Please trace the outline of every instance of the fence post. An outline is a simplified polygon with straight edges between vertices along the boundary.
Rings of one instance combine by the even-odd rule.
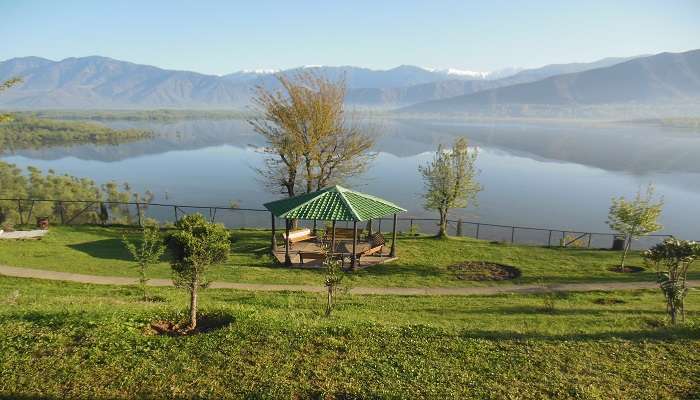
[[[590,248],[591,244],[592,233],[588,233],[588,237],[587,248]]]
[[[413,226],[413,220],[411,217],[410,222],[409,231],[412,232]]]
[[[463,222],[461,218],[459,218],[457,222],[457,227],[456,236],[462,236],[462,226]]]
[[[549,230],[548,243],[547,247],[551,247],[552,230]]]
[[[178,206],[173,206],[174,214],[174,223],[177,223],[178,222],[177,207]]]
[[[511,244],[515,243],[514,242],[515,232],[515,228],[513,225],[511,235]]]
[[[479,239],[480,223],[477,223],[476,226],[476,239]]]
[[[20,225],[23,225],[23,223],[24,225],[22,211],[23,213],[21,201],[19,198],[17,201],[18,206],[18,210],[19,218]]]
[[[30,206],[27,217],[27,223],[29,224],[31,219],[34,206],[35,202],[33,199],[30,204]]]
[[[63,203],[59,201],[58,204],[60,219],[62,226],[64,223],[64,210]]]
[[[565,238],[566,234],[566,231],[562,231],[562,238],[560,243],[560,247],[566,247],[566,242]]]

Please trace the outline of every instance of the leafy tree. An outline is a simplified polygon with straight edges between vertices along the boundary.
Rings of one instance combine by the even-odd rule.
[[[623,197],[613,198],[608,217],[607,223],[611,229],[624,237],[625,241],[623,252],[620,265],[620,271],[624,271],[626,257],[631,246],[632,240],[634,240],[660,230],[662,227],[657,221],[662,211],[663,205],[663,199],[654,200],[654,186],[649,184],[644,194],[640,189],[633,200],[628,200]]]
[[[677,314],[680,313],[682,321],[685,319],[684,300],[688,292],[687,283],[687,273],[690,266],[696,259],[700,257],[700,244],[696,242],[692,241],[679,240],[671,237],[656,245],[643,253],[644,258],[647,263],[655,266],[658,282],[666,300],[667,306],[667,311],[674,325],[677,320]]]
[[[158,262],[165,251],[165,246],[160,235],[160,230],[157,225],[147,224],[143,226],[141,240],[139,246],[135,243],[128,240],[126,236],[123,237],[122,242],[138,266],[140,275],[139,282],[142,292],[144,301],[148,299],[147,292],[147,284],[148,280],[146,272],[149,266]]]
[[[370,150],[374,144],[374,138],[351,121],[344,107],[346,85],[344,80],[333,81],[306,71],[293,76],[278,75],[279,89],[275,90],[259,87],[253,101],[260,116],[249,120],[254,130],[265,138],[267,145],[262,151],[269,156],[265,159],[265,166],[258,171],[263,181],[272,189],[281,191],[291,197],[297,194],[297,186],[301,185],[304,192],[308,193],[339,182],[363,172],[375,155]]]
[[[222,224],[209,223],[201,214],[191,214],[179,220],[175,225],[177,229],[168,239],[168,244],[173,256],[171,264],[174,275],[173,280],[176,286],[188,290],[190,294],[190,329],[196,329],[197,319],[198,289],[207,287],[209,283],[206,277],[207,270],[210,265],[224,262],[228,257],[230,249],[230,234]]]
[[[483,189],[476,181],[477,170],[475,164],[478,153],[474,151],[469,151],[468,143],[466,138],[461,137],[455,140],[452,149],[446,149],[439,145],[432,161],[426,165],[420,166],[418,171],[422,174],[426,191],[423,196],[425,201],[424,207],[429,210],[438,210],[440,218],[438,237],[444,238],[448,236],[447,231],[447,220],[449,210],[455,208],[464,208],[468,206],[470,201],[475,200],[477,193]]]
[[[3,82],[0,82],[0,92],[2,92],[12,87],[13,86],[22,82],[22,79],[18,77],[15,77]],[[12,120],[12,116],[5,114],[0,114],[0,122],[4,122]],[[1,149],[3,147],[1,146],[0,146]],[[1,140],[0,143],[1,145]]]

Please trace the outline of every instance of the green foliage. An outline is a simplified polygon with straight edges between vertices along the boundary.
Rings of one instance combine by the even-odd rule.
[[[139,281],[143,294],[144,301],[147,299],[147,292],[146,287],[148,280],[146,272],[149,266],[158,263],[165,250],[165,246],[161,237],[159,227],[156,225],[147,224],[143,226],[141,240],[139,247],[136,243],[131,241],[124,235],[122,241],[125,247],[129,252],[139,268]]]
[[[587,242],[588,238],[586,236],[582,237],[578,234],[571,234],[567,233],[564,237],[559,240],[560,246],[563,246],[577,248],[587,248]]]
[[[687,282],[687,277],[688,269],[695,260],[700,257],[700,244],[696,242],[676,239],[672,237],[665,240],[646,251],[642,254],[646,262],[654,266],[657,272],[658,282],[667,302],[667,311],[674,325],[677,320],[677,314],[680,313],[683,321],[685,319],[684,306],[684,300],[688,293]]]
[[[323,266],[325,274],[324,279],[324,284],[327,290],[327,297],[325,315],[328,318],[331,314],[335,303],[334,298],[338,290],[340,290],[343,279],[345,274],[342,270],[342,260],[341,260],[329,252],[326,252],[326,256],[323,262]]]
[[[293,76],[277,75],[278,88],[272,90],[262,86],[257,87],[253,99],[254,111],[260,115],[248,119],[254,130],[266,140],[266,146],[262,151],[267,155],[262,168],[256,169],[266,185],[276,192],[280,190],[291,198],[300,192],[297,186],[302,186],[303,193],[309,193],[336,184],[365,171],[376,154],[370,151],[376,138],[367,132],[366,126],[361,127],[355,123],[345,110],[346,84],[344,79],[333,80],[311,71],[300,71]]]
[[[121,143],[149,138],[153,136],[152,132],[134,129],[116,130],[97,123],[72,121],[60,121],[20,116],[0,124],[0,149],[7,151],[42,148],[53,146],[62,146],[89,143],[115,145]]]
[[[620,266],[620,270],[624,270],[625,260],[630,247],[633,240],[660,230],[662,227],[657,221],[662,212],[663,204],[663,199],[656,201],[654,198],[654,186],[649,184],[644,194],[641,189],[633,200],[628,200],[623,197],[613,198],[610,209],[607,223],[612,230],[625,237],[625,244]]]
[[[140,196],[132,191],[131,187],[127,183],[120,187],[116,182],[110,182],[98,187],[93,180],[66,175],[60,175],[50,169],[46,174],[37,168],[31,166],[27,168],[26,174],[14,165],[0,161],[0,198],[11,199],[41,199],[69,201],[116,201],[127,202],[137,197],[143,201],[150,202],[153,196],[147,191],[145,196]],[[134,217],[133,212],[128,206],[116,204],[102,205],[97,204],[84,211],[87,204],[66,202],[36,202],[32,205],[30,201],[25,201],[19,204],[15,201],[6,201],[0,200],[0,219],[15,224],[20,222],[19,206],[25,218],[31,209],[33,216],[42,217],[49,216],[54,224],[73,219],[72,223],[104,223],[111,213],[112,223],[133,223]],[[145,210],[146,204],[141,210]],[[76,218],[72,218],[80,213]],[[23,221],[29,223],[33,221]]]
[[[13,86],[22,82],[22,79],[18,77],[15,77],[3,82],[0,82],[0,92],[2,92],[12,87]],[[12,115],[0,114],[0,123],[10,121],[12,120]],[[2,148],[2,143],[0,140],[0,151]]]
[[[4,91],[12,87],[17,84],[21,83],[22,79],[18,77],[15,77],[10,79],[3,82],[0,82],[0,92]]]
[[[418,168],[423,177],[425,188],[424,198],[425,202],[424,207],[428,210],[437,210],[440,216],[439,229],[439,237],[447,237],[447,219],[449,210],[455,208],[464,208],[468,206],[470,201],[475,200],[477,193],[483,189],[475,180],[477,172],[475,164],[478,153],[474,150],[469,152],[467,138],[461,137],[456,139],[451,149],[444,149],[440,144],[431,163]]]
[[[198,289],[208,286],[206,274],[209,265],[222,263],[227,260],[230,250],[230,234],[222,224],[209,223],[201,214],[193,214],[180,219],[176,224],[176,231],[169,236],[168,243],[172,256],[171,267],[173,271],[173,281],[177,287],[186,288],[190,293],[190,329],[194,329],[196,325],[197,297]]]

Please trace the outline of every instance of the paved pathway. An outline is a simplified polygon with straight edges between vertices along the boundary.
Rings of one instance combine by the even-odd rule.
[[[546,289],[539,285],[508,285],[481,287],[467,287],[455,288],[435,287],[413,288],[381,287],[354,287],[349,290],[351,294],[396,295],[489,295],[503,293],[539,293],[546,290],[557,291],[614,291],[623,290],[654,289],[658,287],[655,282],[609,282],[607,283],[589,283],[557,284],[547,285]],[[119,285],[133,285],[137,283],[137,278],[89,275],[5,266],[0,265],[0,275],[27,278],[33,278],[94,284]],[[213,282],[210,288],[231,289],[254,291],[289,291],[312,292],[324,292],[325,288],[321,286],[306,285],[262,284],[222,282]],[[150,279],[148,285],[153,286],[173,286],[171,279]],[[688,281],[690,287],[700,287],[700,280]]]
[[[21,240],[28,239],[36,239],[40,238],[44,236],[48,233],[48,230],[39,230],[21,231],[5,232],[2,230],[0,230],[0,239],[4,239],[8,240],[13,239],[17,239]]]

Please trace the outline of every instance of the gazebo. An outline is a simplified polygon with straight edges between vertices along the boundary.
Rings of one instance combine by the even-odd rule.
[[[287,267],[292,265],[290,254],[290,235],[291,221],[296,220],[330,221],[332,225],[331,236],[331,251],[335,251],[336,241],[336,222],[341,221],[352,222],[352,235],[351,268],[357,267],[358,222],[369,221],[370,233],[371,233],[371,220],[393,215],[392,242],[389,257],[396,257],[396,242],[397,214],[406,210],[390,202],[377,197],[355,191],[336,185],[314,192],[283,199],[264,204],[265,208],[271,212],[272,226],[271,248],[274,254],[277,248],[275,218],[285,218],[285,246],[284,263]]]

